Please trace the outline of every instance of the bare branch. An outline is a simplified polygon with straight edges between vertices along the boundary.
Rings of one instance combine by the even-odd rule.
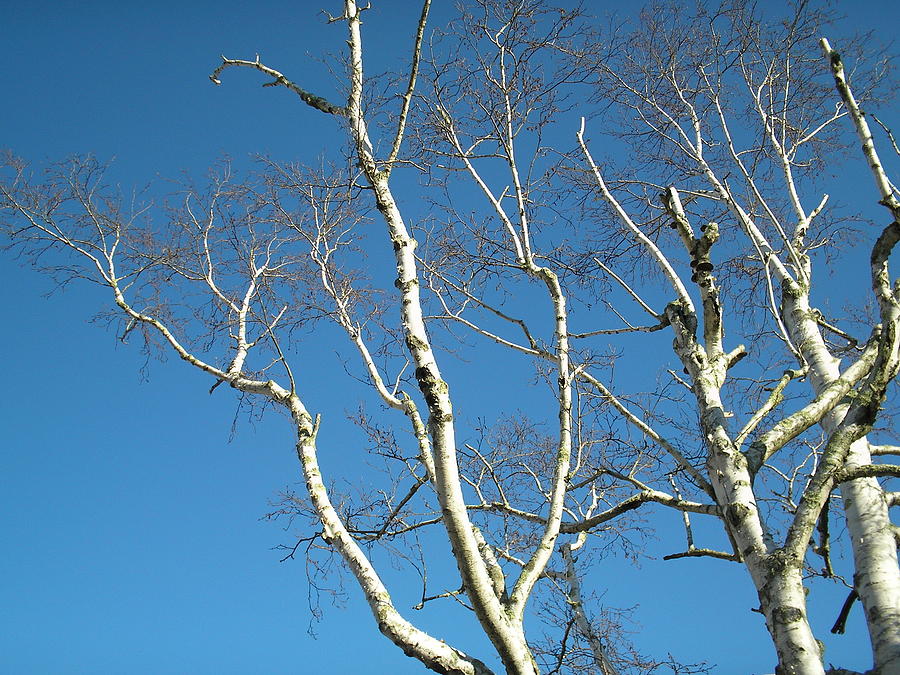
[[[261,63],[258,54],[255,60],[230,59],[222,55],[222,65],[217,67],[209,77],[212,82],[217,85],[221,84],[219,77],[226,68],[233,67],[247,67],[255,69],[273,78],[273,81],[262,85],[266,87],[283,86],[297,94],[304,103],[324,113],[341,116],[347,116],[347,109],[333,104],[321,97],[306,91],[288,79],[280,72]]]

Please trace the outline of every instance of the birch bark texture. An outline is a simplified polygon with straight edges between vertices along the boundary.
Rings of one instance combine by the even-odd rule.
[[[649,525],[684,529],[685,548],[663,554],[676,584],[679,566],[701,556],[741,567],[758,598],[779,674],[804,675],[852,671],[830,666],[807,595],[843,583],[861,603],[870,639],[873,675],[900,675],[900,539],[888,511],[900,501],[890,486],[900,468],[884,459],[898,453],[890,416],[900,359],[900,287],[890,272],[891,255],[900,237],[900,201],[862,107],[880,105],[878,69],[857,68],[862,85],[849,82],[841,56],[821,36],[827,13],[805,3],[775,21],[733,4],[657,7],[608,35],[582,10],[531,1],[469,0],[446,27],[430,26],[431,0],[408,12],[411,31],[402,72],[369,80],[364,16],[376,8],[346,0],[326,22],[344,38],[342,98],[323,97],[261,59],[223,58],[209,78],[217,86],[236,69],[251,69],[341,130],[347,151],[336,150],[333,169],[261,160],[257,176],[239,180],[224,166],[203,189],[187,185],[157,221],[147,222],[104,187],[101,164],[80,158],[50,168],[37,180],[21,160],[7,157],[0,187],[11,246],[62,280],[88,279],[108,289],[123,341],[136,330],[150,349],[162,348],[238,394],[282,410],[294,430],[303,485],[279,510],[306,523],[293,552],[336,556],[368,603],[376,628],[402,652],[436,673],[702,673],[710,667],[639,652],[616,621],[583,590],[607,584],[600,553],[610,546],[635,547],[635,530]],[[311,358],[301,334],[324,324],[344,341],[348,364],[379,412],[354,419],[388,469],[386,482],[353,497],[322,473],[320,431],[336,420],[317,414],[315,389],[299,375]],[[836,246],[846,223],[822,189],[821,170],[861,145],[860,160],[846,165],[875,189],[859,208],[885,210],[891,222],[859,232],[870,254],[862,264]],[[435,635],[394,599],[377,551],[395,551],[424,580],[418,608],[456,599],[483,639],[485,653],[471,654],[464,637]],[[820,306],[830,272],[869,278],[846,314]],[[472,413],[486,368],[505,383],[512,404]],[[440,572],[442,591],[428,595],[428,562],[440,554],[424,538],[437,536],[455,574]],[[455,356],[470,349],[492,354],[467,371]],[[833,560],[832,547],[849,550],[852,565]],[[540,383],[540,393],[518,396],[523,382]],[[354,467],[360,487],[373,480],[363,467]]]

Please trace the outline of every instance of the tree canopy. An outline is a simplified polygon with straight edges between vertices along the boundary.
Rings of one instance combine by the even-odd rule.
[[[208,76],[218,91],[251,80],[273,91],[258,97],[252,125],[264,126],[268,100],[293,102],[293,126],[323,135],[322,151],[308,153],[289,136],[276,155],[216,163],[206,173],[136,193],[119,188],[105,162],[86,154],[37,166],[8,153],[0,182],[8,249],[63,288],[90,281],[106,304],[100,315],[121,343],[193,368],[220,410],[230,389],[239,414],[292,430],[261,449],[268,455],[293,446],[302,478],[280,493],[266,515],[288,527],[281,559],[304,560],[311,597],[297,623],[319,612],[338,588],[366,599],[371,625],[399,650],[437,673],[680,672],[763,667],[781,673],[900,672],[900,573],[890,508],[897,504],[892,384],[900,364],[900,291],[889,266],[900,232],[890,61],[870,36],[854,36],[827,9],[658,4],[630,17],[599,19],[577,6],[482,0],[431,16],[429,1],[415,9],[344,2],[321,20],[334,48],[321,62],[331,81],[258,53],[223,55]],[[751,621],[762,659],[725,664],[675,645],[680,628],[655,633],[652,643],[628,633],[642,612],[605,601],[622,573],[616,559],[662,559],[653,572],[673,622],[692,625],[696,602],[713,623],[695,629],[739,643]],[[732,567],[677,591],[691,565]],[[843,651],[840,636],[855,613],[868,634]],[[743,584],[754,606],[735,606],[733,583]],[[686,592],[691,600],[667,601],[667,593]]]

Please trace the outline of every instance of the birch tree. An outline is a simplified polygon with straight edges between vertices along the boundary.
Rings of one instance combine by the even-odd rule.
[[[616,111],[634,124],[624,134],[644,146],[638,151],[666,164],[651,180],[619,181],[619,190],[611,186],[580,128],[578,140],[594,189],[666,281],[675,297],[662,310],[644,309],[673,332],[674,347],[696,406],[705,452],[703,468],[680,461],[689,473],[702,472],[700,487],[715,501],[732,545],[731,557],[745,565],[759,594],[760,606],[778,653],[781,673],[822,673],[823,656],[807,620],[804,581],[813,551],[824,558],[824,576],[830,576],[828,506],[833,492],[842,505],[854,561],[852,592],[864,605],[876,672],[890,674],[899,670],[897,534],[887,515],[891,499],[876,477],[898,475],[895,465],[875,464],[868,434],[874,427],[896,369],[896,296],[887,267],[897,230],[895,189],[885,173],[868,125],[846,79],[841,57],[822,39],[825,64],[813,50],[818,26],[815,14],[801,11],[782,26],[766,27],[742,9],[700,9],[692,16],[665,10],[645,14],[641,30],[631,36],[618,61],[598,63],[603,95],[613,97]],[[819,248],[832,246],[836,234],[814,233],[817,219],[827,218],[828,194],[811,195],[810,166],[820,170],[831,161],[827,152],[849,125],[857,134],[874,188],[872,200],[888,210],[891,223],[866,233],[872,298],[877,308],[866,339],[853,339],[813,304],[814,272],[824,267]],[[762,405],[737,424],[729,420],[743,405],[724,394],[732,369],[752,350],[733,337],[742,328],[724,298],[730,289],[733,302],[750,303],[754,290],[789,367],[758,394]],[[781,456],[815,424],[820,429],[810,468],[798,471],[796,455],[783,465]],[[770,470],[789,483],[774,493],[786,508],[783,530],[774,526],[774,512],[760,504],[772,498],[760,476]],[[809,382],[809,398],[779,412],[786,387],[803,378]],[[690,285],[679,271],[677,243],[690,258]],[[823,89],[828,68],[835,79],[836,95]],[[756,288],[740,284],[749,266]],[[773,344],[756,339],[756,350],[772,350]],[[734,245],[746,247],[736,260]]]
[[[757,593],[781,673],[825,673],[826,656],[807,616],[809,577],[838,578],[829,553],[840,503],[854,560],[849,585],[865,611],[876,673],[900,673],[900,578],[889,507],[899,502],[884,482],[900,469],[877,458],[896,449],[872,442],[898,368],[898,296],[887,263],[900,234],[900,205],[854,91],[875,104],[874,90],[848,82],[842,59],[819,34],[819,17],[803,6],[783,24],[771,25],[738,7],[653,8],[631,33],[597,37],[594,22],[575,9],[489,0],[467,3],[447,29],[429,28],[429,0],[416,9],[404,72],[389,78],[389,96],[365,76],[364,7],[348,0],[327,23],[346,32],[344,99],[330,100],[261,58],[223,58],[209,77],[216,86],[249,70],[268,87],[296,97],[307,114],[331,117],[350,148],[314,168],[263,161],[252,178],[235,178],[227,165],[216,169],[207,185],[186,184],[156,220],[126,205],[103,183],[102,166],[90,158],[65,162],[35,177],[22,161],[8,157],[1,189],[12,246],[61,280],[88,279],[107,289],[125,340],[137,335],[209,376],[211,392],[223,385],[284,413],[295,431],[303,488],[285,498],[277,512],[301,517],[308,527],[290,553],[335,554],[366,599],[378,630],[405,654],[441,673],[537,672],[698,672],[704,668],[633,651],[610,616],[587,603],[581,585],[605,578],[593,555],[602,546],[635,546],[633,515],[652,509],[686,532],[685,550],[668,553],[674,581],[682,558],[709,557],[744,566]],[[305,330],[325,323],[339,333],[378,413],[361,412],[355,420],[388,468],[388,481],[354,496],[335,488],[319,464],[320,429],[337,422],[316,413],[316,384],[304,381]],[[849,327],[816,307],[813,281],[830,265],[832,206],[816,189],[814,168],[827,166],[856,133],[864,160],[852,170],[869,171],[874,202],[890,212],[890,224],[867,236],[871,297],[850,299],[862,313],[870,302],[875,316]],[[400,550],[425,579],[429,556],[418,538],[435,530],[445,539],[458,577],[422,589],[421,604],[458,600],[471,614],[494,653],[471,654],[453,636],[431,634],[393,599],[372,549]],[[516,364],[544,393],[526,412],[512,399],[495,418],[476,423],[459,414],[454,353],[475,344],[508,350],[494,377]],[[665,374],[649,394],[619,390],[613,367],[618,348],[640,352],[645,375]],[[622,162],[603,161],[591,132],[607,122]],[[725,547],[695,542],[693,519],[717,524]],[[544,621],[546,639],[525,627]],[[409,203],[426,202],[430,218]],[[360,466],[360,486],[373,481]]]

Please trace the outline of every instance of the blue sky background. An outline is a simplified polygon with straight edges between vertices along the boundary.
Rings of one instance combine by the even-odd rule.
[[[302,561],[281,563],[273,546],[291,541],[278,525],[261,521],[275,492],[300,479],[290,426],[275,414],[253,425],[241,418],[232,435],[236,399],[224,389],[208,396],[209,380],[176,361],[146,363],[136,346],[119,343],[112,331],[88,319],[108,305],[106,295],[78,284],[56,293],[51,282],[4,255],[0,260],[0,300],[4,309],[5,385],[0,396],[0,673],[114,673],[422,672],[421,668],[380,636],[351,583],[339,608],[324,600],[325,618],[314,625],[318,640],[309,635],[308,589]],[[220,88],[206,79],[222,55],[251,59],[255,55],[326,97],[338,90],[319,57],[344,47],[343,24],[327,26],[315,3],[157,2],[1,2],[0,145],[36,163],[86,151],[115,161],[110,175],[127,189],[186,170],[199,175],[224,154],[243,164],[252,153],[311,162],[336,140],[334,120],[308,109],[282,90],[262,89],[256,73],[228,71]],[[774,660],[745,570],[713,561],[643,562],[640,569],[613,557],[589,583],[612,606],[638,606],[639,646],[656,654],[720,664],[717,672],[771,672]],[[410,2],[375,2],[365,25],[369,58],[380,69],[404,63],[417,11]],[[357,402],[327,376],[341,361],[326,351],[321,362],[324,381],[315,405],[339,423],[341,411],[353,411]],[[896,28],[900,13],[892,2],[870,2],[853,9],[847,26]],[[832,643],[836,661],[863,669],[869,664],[846,655],[868,654],[858,610],[845,635]],[[445,606],[422,619],[439,634],[457,637],[459,614]],[[386,568],[402,608],[415,604],[418,587]],[[363,457],[360,450],[335,458],[322,451],[326,470]],[[482,659],[490,656],[474,628],[463,640]],[[843,594],[822,615],[830,626]],[[677,526],[669,536],[672,551],[682,546]],[[435,26],[446,20],[446,8],[434,8]],[[727,615],[715,604],[730,595]],[[673,586],[670,570],[677,563],[679,579]]]

